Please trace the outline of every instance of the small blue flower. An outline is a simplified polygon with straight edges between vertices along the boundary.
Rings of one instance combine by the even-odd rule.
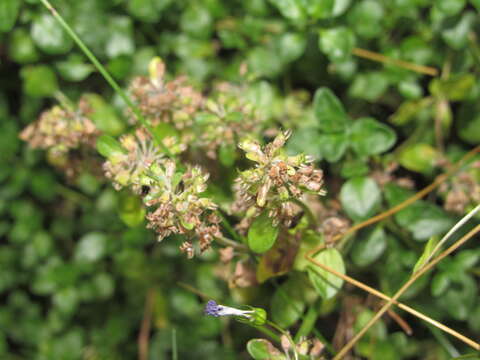
[[[255,311],[247,310],[242,310],[230,307],[217,304],[214,300],[209,300],[206,305],[204,310],[205,314],[216,317],[223,316],[242,316],[247,318],[251,318],[251,314]]]

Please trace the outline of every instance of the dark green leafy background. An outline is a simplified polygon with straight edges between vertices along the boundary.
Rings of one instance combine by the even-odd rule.
[[[127,192],[117,192],[101,177],[86,169],[72,180],[48,164],[45,151],[31,149],[17,137],[20,131],[63,94],[75,101],[86,92],[93,107],[92,118],[104,134],[97,143],[98,152],[107,158],[123,150],[114,138],[126,132],[125,106],[47,10],[36,0],[0,0],[0,359],[89,359],[130,359],[138,357],[137,344],[147,293],[153,298],[149,360],[172,359],[172,330],[176,330],[178,359],[283,359],[283,353],[273,355],[269,343],[252,339],[266,336],[245,325],[202,316],[204,299],[178,284],[185,283],[223,303],[265,307],[269,317],[295,334],[299,330],[333,343],[339,319],[351,318],[345,330],[350,336],[370,320],[379,305],[364,293],[297,257],[296,267],[260,285],[232,289],[220,276],[218,251],[211,251],[191,261],[177,251],[182,238],[170,238],[158,244],[153,233],[146,229],[141,202]],[[354,225],[402,202],[449,168],[445,163],[456,161],[480,142],[480,1],[476,0],[245,0],[239,1],[204,0],[56,0],[51,2],[124,88],[134,76],[145,74],[151,57],[161,56],[172,75],[186,74],[206,93],[217,79],[249,84],[247,95],[259,105],[266,129],[293,129],[287,148],[290,153],[309,153],[324,172],[327,202]],[[391,296],[408,277],[421,255],[469,209],[459,213],[444,210],[445,193],[435,192],[380,223],[353,234],[337,248],[330,247],[316,255],[315,260],[365,282]],[[472,338],[478,338],[480,323],[478,246],[468,244],[409,289],[402,301]],[[356,358],[391,360],[428,358],[444,360],[472,352],[466,345],[399,311],[414,331],[408,337],[390,317],[384,316],[355,347]],[[267,256],[282,239],[265,214],[255,220],[245,242],[251,251]],[[396,59],[437,68],[440,73],[434,77],[388,63],[384,64],[355,56],[355,48],[363,48]],[[225,172],[235,173],[240,161],[233,147],[221,147],[219,158]],[[281,255],[299,247],[301,255],[321,241],[294,238]],[[231,190],[225,183],[208,189],[220,203],[229,203]],[[470,169],[477,185],[480,181],[478,166]],[[158,131],[175,135],[173,129],[160,127]],[[480,221],[477,215],[467,226]]]

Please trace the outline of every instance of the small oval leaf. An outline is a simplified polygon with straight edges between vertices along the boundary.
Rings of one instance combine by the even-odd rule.
[[[273,226],[272,219],[268,217],[267,211],[263,211],[253,222],[248,232],[248,245],[252,251],[259,253],[263,253],[269,250],[274,244],[277,238],[279,230],[278,227]]]
[[[312,264],[307,270],[311,282],[321,297],[326,300],[334,297],[343,285],[343,280],[335,275],[327,271]],[[314,257],[316,261],[333,269],[342,274],[345,274],[345,267],[343,259],[338,250],[334,248],[330,248],[321,252]]]

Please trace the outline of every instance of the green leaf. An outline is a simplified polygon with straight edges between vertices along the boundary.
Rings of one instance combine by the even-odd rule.
[[[305,9],[302,6],[300,0],[269,0],[280,12],[284,17],[294,22],[301,23],[305,21],[306,17]]]
[[[402,103],[395,113],[390,117],[389,121],[395,125],[401,126],[413,121],[418,114],[428,108],[431,104],[431,100],[427,98],[419,100],[413,100]]]
[[[364,267],[369,265],[376,261],[383,253],[385,251],[387,244],[387,237],[384,231],[382,226],[377,226],[372,230],[364,232],[357,238],[356,238],[351,251],[351,256],[353,261],[356,265]]]
[[[437,297],[441,295],[450,285],[450,279],[447,272],[441,272],[436,274],[435,274],[432,280],[431,285],[431,292],[433,296]]]
[[[101,131],[109,135],[116,136],[122,134],[125,129],[125,125],[122,121],[118,116],[114,107],[105,101],[100,95],[94,94],[87,94],[83,96],[87,100],[91,110],[89,117]]]
[[[405,148],[401,153],[399,157],[399,163],[403,166],[409,170],[422,173],[428,174],[432,172],[438,158],[438,154],[436,150],[431,145],[422,143],[415,143]]]
[[[272,225],[272,219],[268,215],[268,211],[263,211],[259,216],[255,218],[248,232],[248,245],[251,250],[257,253],[263,253],[269,250],[274,244],[277,238],[279,232],[279,228]]]
[[[75,260],[79,262],[93,262],[97,261],[103,257],[106,251],[107,241],[105,234],[97,232],[91,232],[84,235],[76,245],[75,252]]]
[[[344,131],[350,119],[346,113],[342,104],[332,91],[325,87],[321,87],[315,93],[313,103],[314,112],[320,128],[321,129],[326,132],[340,132]]]
[[[359,36],[369,39],[378,36],[382,31],[382,20],[384,16],[384,10],[381,3],[371,0],[364,1],[360,1],[355,3],[352,10],[348,12],[348,21],[351,26]]]
[[[116,139],[111,136],[107,135],[101,135],[97,140],[96,145],[97,151],[103,156],[107,158],[112,158],[116,156],[125,154],[127,152]]]
[[[429,86],[429,89],[432,95],[436,96],[440,96],[452,101],[459,101],[468,98],[471,94],[472,89],[476,82],[475,77],[471,74],[456,74],[458,75],[451,76],[447,79],[436,78],[432,80]]]
[[[146,210],[140,198],[129,193],[122,193],[119,204],[118,211],[119,215],[121,219],[127,226],[131,227],[135,227],[139,225],[144,221]]]
[[[368,174],[370,170],[369,166],[366,162],[359,159],[354,159],[350,160],[347,160],[342,163],[341,174],[342,178],[348,178],[364,176]]]
[[[453,226],[454,222],[443,209],[431,203],[421,200],[419,200],[406,208],[395,214],[395,219],[398,224],[412,232],[415,240],[424,241],[435,235],[438,235],[443,233]],[[413,195],[413,192],[394,184],[390,183],[385,186],[384,190],[385,196],[390,207],[397,205]]]
[[[456,126],[459,137],[464,141],[468,143],[473,145],[477,145],[480,141],[480,106],[478,101],[472,102],[466,102],[462,104],[457,117]]]
[[[370,217],[375,214],[379,207],[381,199],[381,193],[379,188],[375,181],[368,177],[356,177],[348,180],[342,187],[340,194],[340,198],[343,208],[352,219],[356,221],[360,221]]]
[[[10,33],[9,44],[9,57],[13,60],[21,64],[33,62],[37,60],[39,56],[32,39],[29,34],[25,29],[21,28],[17,28]]]
[[[460,50],[466,46],[468,42],[468,34],[471,30],[473,25],[477,19],[477,15],[470,11],[466,11],[462,17],[454,27],[448,28],[442,31],[442,36],[445,42],[452,48],[456,50]]]
[[[317,140],[319,149],[321,156],[329,162],[336,162],[342,158],[346,151],[348,146],[348,135],[345,133],[333,133],[329,134],[320,134]]]
[[[330,29],[320,30],[319,35],[319,46],[322,52],[326,54],[332,62],[339,62],[343,61],[347,59],[351,56],[352,49],[354,48],[356,41],[354,33],[350,29],[346,27],[338,27]]]
[[[2,0],[0,3],[0,32],[6,32],[10,31],[13,27],[15,23],[20,9],[21,1],[19,0]]]
[[[285,33],[278,38],[276,46],[277,46],[279,55],[283,63],[287,63],[291,62],[297,59],[304,53],[306,46],[307,39],[305,35],[300,33]]]
[[[335,0],[310,0],[305,3],[306,10],[309,16],[315,19],[323,19],[332,17],[334,13]]]
[[[128,3],[128,10],[130,14],[144,22],[150,22],[152,23],[156,22],[160,19],[162,11],[173,1],[171,0],[129,0]]]
[[[311,282],[318,293],[325,301],[335,296],[341,288],[344,280],[323,269],[315,266],[312,263],[307,270]],[[315,255],[314,259],[320,263],[325,265],[333,269],[342,274],[345,274],[345,265],[342,256],[336,248],[328,248]]]
[[[83,62],[77,58],[73,57],[65,61],[58,62],[56,65],[58,70],[60,74],[65,80],[74,82],[78,82],[83,80],[87,78],[94,70],[93,65]]]
[[[219,152],[219,159],[222,165],[226,166],[227,167],[231,167],[235,163],[236,157],[236,150],[235,146],[226,144],[222,144],[220,147]]]
[[[314,127],[300,127],[294,131],[287,143],[287,151],[289,155],[295,155],[299,153],[304,153],[313,156],[317,160],[322,160],[322,154],[320,150],[320,145],[319,141],[320,135],[318,129]]]
[[[350,142],[353,149],[359,156],[368,156],[382,153],[389,149],[396,142],[396,134],[388,125],[383,124],[372,118],[360,118],[353,123],[350,133]]]
[[[379,72],[367,72],[363,73],[359,73],[355,78],[352,84],[349,89],[349,93],[351,96],[369,101],[375,101],[387,90],[389,83],[388,79],[385,73]]]
[[[23,89],[26,94],[33,97],[44,97],[53,96],[58,89],[58,85],[56,76],[54,72],[51,68],[46,65],[39,65],[37,66],[30,66],[22,68],[21,72],[21,76],[23,80]]]
[[[435,2],[435,6],[442,12],[449,16],[451,16],[455,15],[461,11],[465,6],[466,2],[466,0],[436,0]]]
[[[413,272],[414,273],[421,269],[426,263],[427,259],[429,259],[435,247],[438,243],[439,239],[437,236],[432,236],[427,243],[421,256],[418,260],[414,267]]]
[[[111,58],[115,58],[124,55],[133,55],[135,50],[135,46],[133,38],[133,30],[132,21],[129,17],[125,16],[116,16],[109,19],[109,23],[108,32],[109,36],[105,50],[107,55]]]
[[[287,328],[291,326],[296,322],[297,322],[302,315],[305,309],[305,284],[300,274],[293,273],[285,283],[278,287],[273,295],[271,303],[271,313],[273,321],[277,323],[280,326]]]
[[[253,359],[258,360],[282,360],[286,357],[268,341],[264,339],[250,339],[247,344],[247,350],[250,355]]]
[[[38,47],[43,51],[49,54],[63,54],[68,52],[73,47],[73,41],[56,20],[54,17],[45,13],[34,19],[31,29],[31,36]]]
[[[248,55],[247,62],[248,60],[249,69],[255,74],[260,76],[273,77],[277,75],[281,71],[282,67],[282,63],[281,59],[278,55],[274,49],[262,47],[256,47],[251,50]]]

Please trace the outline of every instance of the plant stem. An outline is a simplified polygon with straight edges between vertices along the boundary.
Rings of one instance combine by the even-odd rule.
[[[244,245],[225,237],[219,237],[221,238],[216,238],[217,242],[224,244],[222,245],[230,246],[237,250],[245,252],[248,252],[248,248]]]
[[[395,300],[393,303],[401,309],[438,328],[445,332],[446,332],[472,347],[476,349],[480,349],[480,345],[456,331],[410,307],[402,303]],[[377,290],[357,280],[339,272],[323,264],[312,258],[307,253],[306,259],[315,265],[324,270],[365,291],[384,300],[388,301],[392,299],[392,298]]]
[[[453,234],[478,212],[480,211],[480,204],[479,204],[451,228],[447,233],[439,242],[432,251],[423,264],[427,264],[434,255],[443,245]]]
[[[75,42],[113,89],[124,101],[138,119],[141,124],[149,131],[157,144],[168,157],[173,158],[174,156],[164,144],[157,134],[153,131],[153,127],[149,123],[142,114],[140,110],[132,101],[125,92],[113,78],[106,69],[99,61],[96,57],[78,36],[70,26],[58,12],[50,3],[48,0],[40,0],[43,5],[50,11],[53,16],[67,33]]]
[[[289,332],[285,330],[281,327],[275,323],[271,321],[267,320],[266,323],[270,326],[274,328],[278,331],[283,335],[286,336],[291,344],[294,355],[295,356],[295,360],[298,360],[298,355],[295,343],[291,336]]]
[[[353,347],[357,342],[380,318],[393,304],[416,280],[433,267],[440,261],[458,248],[480,231],[480,225],[477,226],[432,261],[411,276],[409,279],[394,295],[375,315],[367,324],[367,325],[360,330],[341,350],[335,357],[333,360],[338,360],[343,358]],[[480,350],[480,343],[469,344],[477,350]]]
[[[374,52],[360,48],[354,48],[352,52],[356,56],[383,63],[387,64],[391,64],[419,73],[426,74],[432,76],[438,76],[438,70],[432,67],[420,65],[405,61],[388,57],[384,55]]]
[[[311,226],[316,228],[318,227],[318,223],[316,218],[311,210],[308,205],[307,205],[302,201],[296,198],[291,198],[290,201],[300,206],[307,216],[309,220]]]
[[[296,342],[298,342],[302,336],[308,336],[309,334],[312,330],[314,326],[318,316],[317,310],[313,304],[312,306],[310,306],[306,314],[303,319],[302,323],[299,329],[295,335],[294,340]]]
[[[176,334],[176,330],[174,327],[172,330],[172,360],[178,360],[177,342]]]
[[[217,210],[216,213],[222,220],[222,222],[225,228],[235,240],[241,243],[244,243],[243,239],[235,230],[228,220],[222,213],[220,210]]]

